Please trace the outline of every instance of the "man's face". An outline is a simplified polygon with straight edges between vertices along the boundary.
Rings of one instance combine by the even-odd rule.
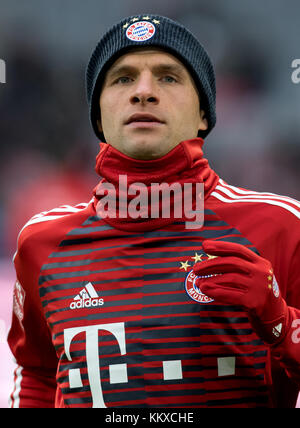
[[[105,136],[106,141],[118,150],[132,158],[148,160],[158,158],[166,154],[182,141],[197,137],[198,131],[207,129],[207,121],[204,117],[204,111],[200,110],[199,97],[193,79],[184,65],[175,56],[158,49],[138,49],[122,56],[112,65],[106,74],[100,97],[101,120],[98,124],[99,129]]]

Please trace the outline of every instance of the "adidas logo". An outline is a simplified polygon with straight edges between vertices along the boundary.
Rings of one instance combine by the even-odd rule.
[[[282,323],[279,324],[272,329],[272,333],[277,337],[279,337],[281,333],[282,329]]]
[[[102,306],[104,304],[104,300],[103,299],[98,297],[98,295],[91,282],[89,282],[80,292],[77,296],[76,295],[70,305],[70,309],[75,309],[86,308]]]

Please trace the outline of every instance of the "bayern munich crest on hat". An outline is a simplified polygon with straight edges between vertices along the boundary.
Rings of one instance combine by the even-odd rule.
[[[215,300],[202,293],[201,291],[197,285],[195,284],[196,280],[199,277],[191,270],[188,274],[185,280],[185,289],[190,298],[199,303],[204,303],[204,304],[213,302]]]
[[[134,23],[130,25],[126,31],[126,35],[129,40],[139,42],[143,42],[147,40],[148,40],[154,36],[156,30],[154,24],[150,22],[144,21],[140,21]]]

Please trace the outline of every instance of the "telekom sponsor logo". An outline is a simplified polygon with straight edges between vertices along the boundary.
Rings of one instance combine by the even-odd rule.
[[[102,335],[100,334],[103,330],[111,334],[118,342],[120,353],[120,357],[126,357],[126,334],[124,322],[112,323],[70,328],[64,330],[64,344],[65,354],[70,364],[67,369],[68,373],[69,389],[83,388],[83,380],[86,375],[82,366],[71,368],[73,358],[71,350],[72,343],[78,341],[78,335],[81,335],[81,340],[85,341],[87,374],[92,398],[92,408],[107,408],[102,388],[101,369],[101,359],[99,356],[99,348],[101,345]],[[162,378],[164,381],[177,380],[182,380],[184,377],[183,369],[181,360],[169,359],[171,360],[162,360],[161,364],[162,370]],[[109,365],[109,384],[126,384],[130,382],[128,374],[128,367],[125,358],[123,362]],[[235,356],[228,356],[217,358],[218,376],[231,376],[235,375],[235,368],[236,360]]]
[[[104,330],[109,332],[117,339],[120,349],[120,355],[126,355],[125,328],[125,323],[111,323],[109,324],[105,324],[79,327],[71,328],[64,330],[64,339],[65,353],[68,360],[72,363],[72,357],[70,351],[70,347],[74,337],[81,333],[85,333],[86,351],[87,372],[93,403],[93,408],[105,408],[107,407],[104,400],[101,382],[101,373],[99,353],[99,331]],[[83,386],[81,375],[80,368],[74,368],[69,370],[69,382],[70,388],[82,388]],[[127,383],[127,369],[126,364],[119,364],[117,368],[118,376],[118,383]]]

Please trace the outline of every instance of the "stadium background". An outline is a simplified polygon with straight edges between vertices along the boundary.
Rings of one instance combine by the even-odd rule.
[[[120,18],[141,13],[159,13],[178,20],[192,30],[208,50],[216,68],[217,80],[217,127],[206,140],[205,153],[214,169],[227,181],[235,185],[261,191],[275,192],[300,199],[299,177],[300,143],[300,85],[292,82],[292,60],[300,58],[299,35],[300,4],[298,0],[268,0],[262,1],[214,0],[209,2],[202,0],[109,0],[53,0],[49,2],[38,0],[0,0],[0,58],[6,62],[6,84],[0,84],[0,355],[0,407],[7,407],[7,397],[11,389],[13,364],[5,339],[10,322],[14,276],[11,260],[14,253],[18,231],[32,215],[62,204],[74,204],[89,201],[92,187],[98,182],[93,164],[99,146],[89,124],[84,82],[85,68],[91,52],[102,33]]]

